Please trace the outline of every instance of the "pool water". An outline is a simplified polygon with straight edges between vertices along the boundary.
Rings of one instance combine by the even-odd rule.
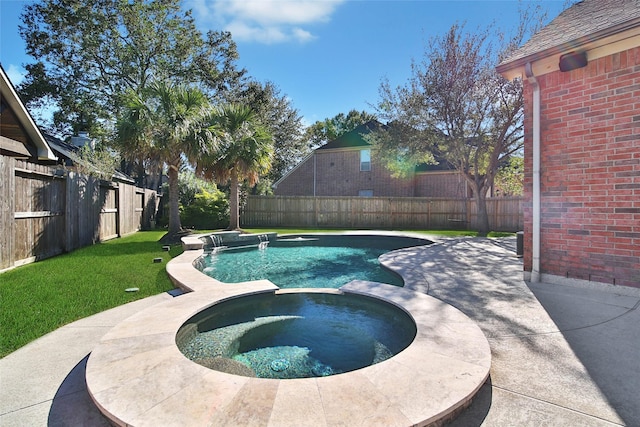
[[[365,280],[403,286],[403,281],[399,276],[380,265],[377,258],[382,254],[398,248],[425,244],[425,240],[411,239],[374,239],[361,236],[333,236],[329,238],[311,238],[303,237],[282,239],[270,243],[263,250],[256,247],[244,248],[231,248],[207,253],[200,259],[198,265],[199,269],[209,276],[226,283],[235,283],[254,280],[267,279],[281,288],[338,288],[353,280]]]
[[[190,338],[179,342],[180,350],[190,359],[207,367],[241,375],[283,379],[327,376],[347,372],[386,360],[408,346],[416,335],[416,325],[407,313],[394,305],[369,297],[345,294],[306,293],[293,293],[257,295],[242,297],[216,305],[200,313],[186,323],[183,328],[198,329]]]

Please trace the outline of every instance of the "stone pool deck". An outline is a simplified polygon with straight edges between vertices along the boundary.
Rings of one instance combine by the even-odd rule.
[[[202,289],[145,310],[127,319],[108,332],[93,350],[86,367],[86,380],[90,395],[116,425],[150,426],[297,426],[314,427],[347,425],[398,426],[434,425],[438,421],[449,419],[462,408],[466,407],[488,377],[491,361],[489,344],[479,327],[463,313],[437,299],[419,292],[373,282],[353,281],[339,289],[344,293],[372,296],[403,307],[415,320],[418,334],[408,347],[388,360],[350,372],[324,377],[281,380],[237,376],[209,369],[188,360],[178,349],[175,342],[178,329],[194,314],[218,302],[241,295],[252,295],[275,290],[274,285],[267,281],[232,284],[209,284],[209,289]],[[305,292],[299,289],[289,289],[284,292]]]
[[[440,299],[456,307],[476,322],[488,339],[492,355],[490,376],[471,406],[451,424],[457,426],[570,425],[593,426],[623,425],[640,426],[640,407],[637,403],[640,392],[640,327],[640,294],[639,290],[595,284],[587,286],[571,286],[547,284],[528,284],[522,281],[522,263],[514,256],[516,239],[445,239],[433,246],[403,250],[386,260],[402,269],[407,279],[407,287]],[[45,426],[109,425],[89,399],[85,383],[85,366],[88,355],[109,330],[126,318],[156,304],[172,299],[171,295],[163,294],[110,310],[70,324],[24,347],[0,360],[0,426]]]

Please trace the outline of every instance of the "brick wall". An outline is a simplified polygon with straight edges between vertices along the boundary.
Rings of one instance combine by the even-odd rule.
[[[415,197],[446,197],[465,198],[472,193],[466,190],[467,184],[464,178],[457,172],[433,172],[429,173],[420,173],[416,175],[415,184]]]
[[[316,196],[358,196],[360,190],[372,190],[375,197],[465,197],[464,189],[466,185],[463,179],[454,172],[437,172],[417,174],[415,178],[405,179],[393,178],[388,170],[372,155],[370,171],[360,171],[360,157],[359,148],[349,150],[320,150],[315,153],[316,185]],[[275,191],[275,195],[292,196],[313,196],[314,160],[313,155],[302,164],[297,167],[292,173],[279,183]]]
[[[586,67],[563,73],[558,71],[538,77],[541,93],[541,249],[540,273],[635,287],[640,287],[640,47],[613,55],[590,61]],[[525,199],[532,200],[532,109],[531,86],[525,82]],[[531,202],[524,206],[525,232],[525,270],[531,271],[532,215]]]
[[[312,155],[301,164],[296,167],[285,179],[280,182],[273,192],[277,195],[300,196],[312,196],[313,192],[314,160]]]

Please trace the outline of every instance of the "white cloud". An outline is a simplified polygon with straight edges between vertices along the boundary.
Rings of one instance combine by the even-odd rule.
[[[186,2],[187,7],[195,11],[195,14],[202,19],[207,19],[210,17],[210,13],[209,9],[205,0],[191,0]]]
[[[227,25],[225,29],[231,32],[234,40],[256,40],[266,44],[277,43],[283,42],[287,40],[287,36],[279,27],[267,27],[253,26],[244,21],[233,21]]]
[[[24,79],[26,75],[26,71],[20,67],[13,64],[9,64],[8,69],[6,69],[6,73],[10,80],[13,85],[16,86],[20,84]]]
[[[292,34],[298,41],[303,42],[309,41],[316,38],[314,35],[307,31],[300,28],[293,28],[292,30]]]
[[[287,0],[220,0],[216,2],[215,8],[218,12],[249,21],[253,21],[267,26],[281,24],[288,25],[297,24],[314,23],[320,21],[326,21],[340,3],[340,1],[325,0],[299,0],[295,1]]]
[[[295,41],[303,43],[316,38],[305,26],[311,25],[328,21],[335,10],[345,0],[217,0],[210,2],[203,0],[191,0],[190,5],[194,10],[196,17],[202,24],[211,25],[222,25],[224,29],[231,32],[235,41],[255,41],[268,44]]]

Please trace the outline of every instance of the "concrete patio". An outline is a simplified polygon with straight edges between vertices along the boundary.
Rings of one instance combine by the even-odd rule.
[[[640,290],[595,284],[572,286],[545,284],[528,284],[522,281],[522,263],[515,255],[515,239],[463,239],[443,239],[433,246],[404,249],[384,257],[384,261],[400,271],[408,287],[440,299],[454,306],[476,321],[489,341],[492,354],[490,377],[470,407],[451,424],[457,426],[570,425],[593,426],[621,425],[640,426],[640,371],[637,366],[640,355]],[[109,425],[89,399],[84,379],[85,365],[89,354],[104,334],[127,317],[174,296],[162,294],[110,310],[70,324],[24,347],[0,360],[0,426],[92,426]]]

